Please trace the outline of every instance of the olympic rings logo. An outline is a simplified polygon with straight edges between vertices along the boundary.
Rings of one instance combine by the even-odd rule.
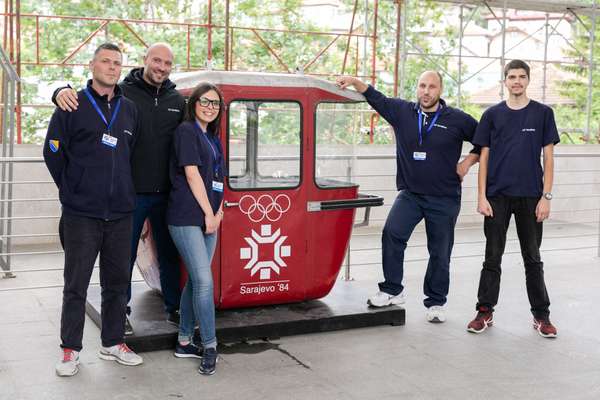
[[[271,222],[275,222],[279,220],[285,212],[289,210],[291,206],[291,200],[286,194],[279,194],[274,198],[268,194],[264,194],[256,199],[250,195],[244,195],[239,202],[239,208],[242,213],[246,214],[251,221],[257,223],[266,219]]]

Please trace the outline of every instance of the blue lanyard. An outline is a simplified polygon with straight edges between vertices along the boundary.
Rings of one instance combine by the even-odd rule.
[[[423,114],[424,114],[421,110],[421,108],[419,108],[418,113],[418,118],[419,140],[419,146],[423,145],[422,144],[423,138],[422,132],[423,118]],[[435,124],[441,113],[442,106],[439,104],[435,114],[431,122],[426,130],[426,134],[429,134],[433,128]]]
[[[107,131],[110,133],[111,128],[113,125],[118,115],[120,108],[121,102],[121,98],[118,99],[116,105],[112,114],[110,124],[106,119],[104,115],[100,109],[97,103],[93,97],[85,87],[84,92],[91,103],[93,107],[99,115],[107,127]]]
[[[204,132],[197,120],[196,119],[196,124],[200,131],[200,136],[204,137],[205,141],[206,140],[210,147],[213,153],[214,159],[214,165],[213,169],[215,174],[218,176],[218,172],[220,171],[221,167],[221,155],[219,150],[217,148],[217,151],[211,142],[211,140],[207,137],[207,133],[204,133]],[[218,151],[219,155],[216,155]]]

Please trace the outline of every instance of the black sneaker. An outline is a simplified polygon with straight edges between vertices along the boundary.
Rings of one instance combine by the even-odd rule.
[[[180,316],[179,311],[176,311],[168,313],[167,319],[166,321],[171,324],[177,327],[179,327],[180,321]]]
[[[206,348],[203,352],[202,360],[199,367],[199,373],[205,375],[213,375],[216,371],[216,366],[218,355],[216,348]]]
[[[130,336],[134,334],[134,331],[132,326],[129,320],[128,316],[126,316],[125,324],[125,328],[124,332],[125,336]]]
[[[202,358],[203,350],[191,342],[186,345],[181,345],[178,341],[175,350],[174,356],[180,358]]]

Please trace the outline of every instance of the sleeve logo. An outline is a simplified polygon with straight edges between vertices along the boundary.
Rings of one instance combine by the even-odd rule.
[[[61,143],[57,140],[49,140],[49,144],[50,150],[54,153],[58,152],[60,144]]]

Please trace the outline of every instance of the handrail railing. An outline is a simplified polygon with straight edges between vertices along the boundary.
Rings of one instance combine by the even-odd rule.
[[[5,105],[2,110],[1,121],[2,158],[12,158],[14,154],[15,120],[15,111],[17,84],[20,79],[8,56],[0,45],[0,66],[2,69],[2,94],[1,98]],[[13,206],[12,202],[4,202],[0,204],[0,228],[0,253],[9,253],[11,248],[12,210]],[[12,183],[3,183],[13,181],[13,163],[2,163],[0,170],[2,184],[0,184],[0,198],[4,199],[6,198],[11,199],[13,186]],[[15,277],[10,270],[10,255],[0,256],[0,268],[5,271],[5,277]]]

